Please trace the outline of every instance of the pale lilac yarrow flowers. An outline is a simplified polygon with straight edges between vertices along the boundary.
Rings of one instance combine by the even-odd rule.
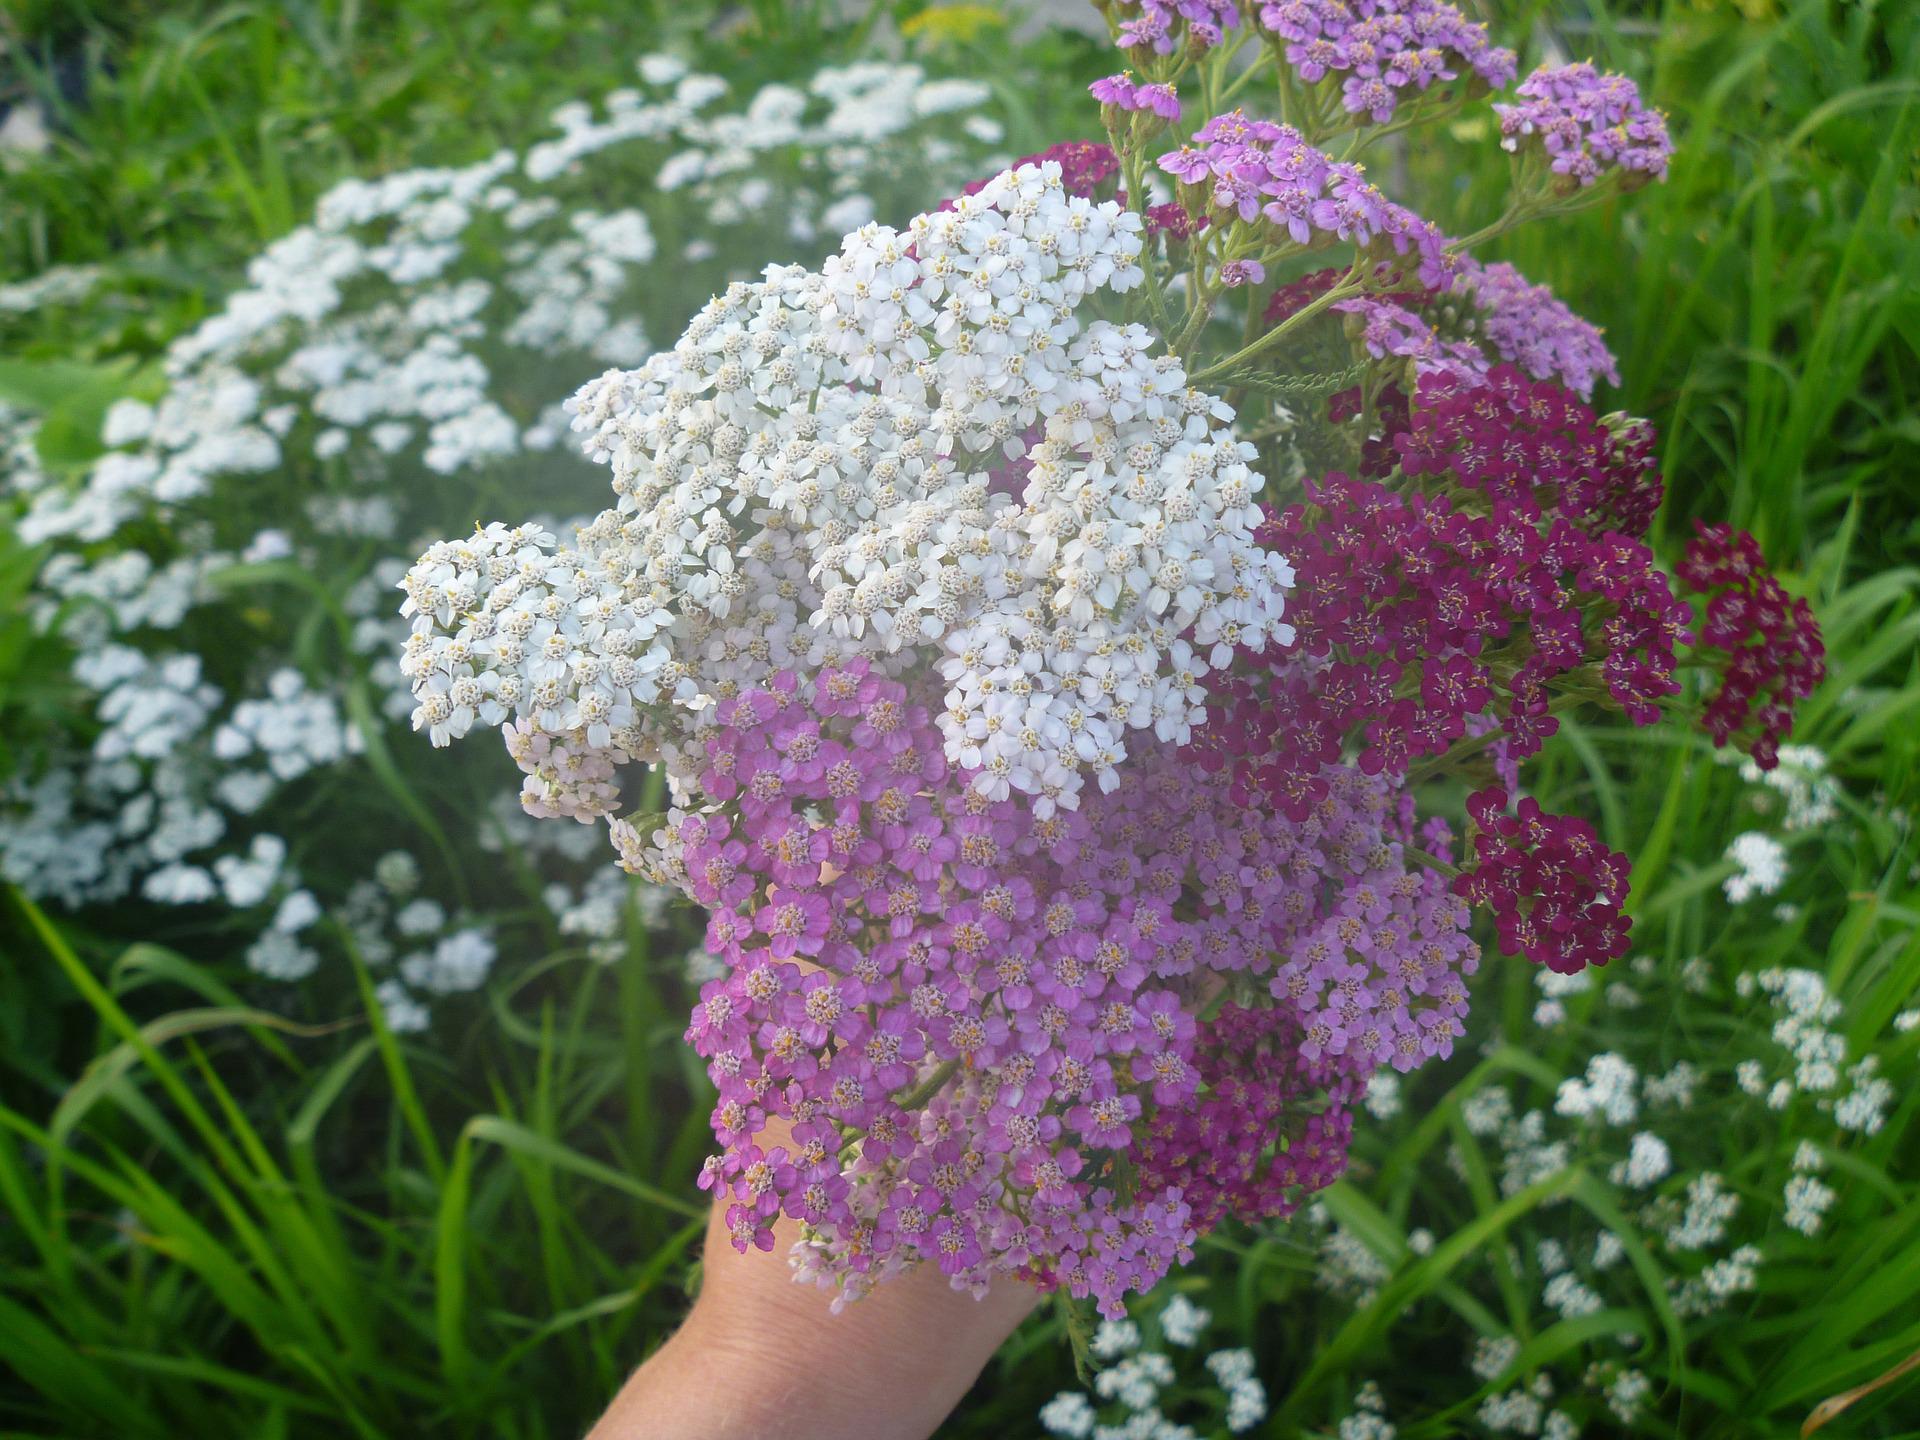
[[[1616,170],[1630,180],[1664,179],[1673,148],[1663,115],[1642,105],[1636,84],[1624,76],[1602,73],[1589,63],[1537,68],[1516,90],[1524,103],[1496,105],[1504,148],[1517,152],[1536,145],[1549,159],[1551,172],[1568,177],[1585,188],[1606,174]]]
[[[1389,122],[1408,91],[1417,93],[1467,75],[1490,90],[1510,83],[1517,72],[1515,52],[1492,45],[1485,26],[1467,19],[1457,8],[1440,0],[1285,0],[1260,6],[1260,25],[1284,42],[1283,59],[1298,79],[1310,85],[1340,76],[1342,107],[1377,124]]]
[[[1331,239],[1365,247],[1382,240],[1399,256],[1409,257],[1421,284],[1436,289],[1450,289],[1459,264],[1440,228],[1389,198],[1367,180],[1359,165],[1335,161],[1305,141],[1297,129],[1235,111],[1210,119],[1185,146],[1159,157],[1159,168],[1193,193],[1218,221],[1270,227],[1275,243],[1306,249]]]

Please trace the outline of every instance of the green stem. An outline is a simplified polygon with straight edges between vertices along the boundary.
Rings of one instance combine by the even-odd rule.
[[[1221,90],[1216,99],[1210,103],[1206,113],[1210,116],[1217,115],[1243,89],[1258,76],[1263,66],[1263,62],[1257,59]]]
[[[1498,219],[1467,237],[1453,241],[1448,248],[1456,252],[1470,250],[1523,224],[1532,217],[1529,207],[1516,202]]]
[[[898,1103],[903,1110],[910,1112],[923,1108],[948,1082],[959,1069],[961,1061],[956,1057],[942,1062],[931,1075],[901,1098]]]
[[[1457,877],[1461,872],[1460,867],[1451,864],[1418,847],[1403,843],[1402,850],[1403,854],[1450,878]]]
[[[1459,111],[1465,103],[1464,91],[1452,99],[1431,109],[1421,106],[1410,107],[1405,115],[1379,127],[1364,126],[1354,131],[1342,159],[1354,161],[1371,146],[1417,125],[1430,125],[1446,120]]]
[[[1251,343],[1191,376],[1190,383],[1198,386],[1215,376],[1233,369],[1278,344],[1289,332],[1340,301],[1361,293],[1366,287],[1355,280],[1361,263],[1357,261],[1354,270],[1349,272],[1347,279]]]
[[[1212,298],[1205,280],[1207,268],[1205,257],[1211,247],[1210,231],[1198,231],[1189,240],[1190,272],[1190,310],[1178,336],[1169,349],[1185,361],[1189,348],[1197,339],[1211,315]]]
[[[1409,786],[1418,784],[1436,773],[1473,757],[1504,737],[1505,731],[1497,727],[1459,743],[1419,764],[1409,768],[1407,782]]]
[[[1151,247],[1143,248],[1142,263],[1149,305],[1161,336],[1171,336],[1173,327],[1159,272],[1159,258]],[[1122,151],[1124,172],[1127,184],[1129,209],[1141,216],[1145,233],[1144,219],[1147,199],[1144,158],[1136,148]]]

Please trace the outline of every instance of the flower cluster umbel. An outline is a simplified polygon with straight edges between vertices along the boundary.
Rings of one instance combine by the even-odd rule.
[[[856,660],[805,680],[789,671],[716,709],[694,807],[675,821],[674,878],[711,913],[707,943],[730,971],[705,987],[688,1034],[719,1088],[714,1130],[724,1146],[701,1181],[722,1194],[736,1245],[769,1247],[781,1213],[809,1225],[809,1264],[857,1292],[884,1275],[923,1260],[974,1287],[1011,1268],[1117,1309],[1125,1293],[1146,1289],[1224,1214],[1283,1214],[1342,1172],[1353,1099],[1381,1064],[1407,1069],[1452,1048],[1478,952],[1463,931],[1468,912],[1437,875],[1404,862],[1412,808],[1386,785],[1345,768],[1332,773],[1324,800],[1300,821],[1236,798],[1165,744],[1132,757],[1116,789],[1046,818],[1014,800],[989,798],[947,761],[937,724],[909,687]],[[1272,1002],[1207,1014],[1212,998],[1232,994]]]
[[[1509,266],[1487,263],[1371,182],[1355,157],[1384,128],[1435,118],[1513,79],[1514,58],[1444,2],[1117,0],[1104,7],[1132,69],[1094,86],[1111,145],[1058,145],[907,225],[862,227],[818,273],[778,267],[712,301],[669,353],[587,385],[572,406],[589,455],[611,464],[617,501],[565,546],[542,531],[496,527],[428,551],[406,582],[418,724],[440,739],[503,722],[534,812],[608,818],[623,863],[702,904],[724,974],[705,985],[687,1034],[715,1081],[717,1154],[702,1172],[740,1249],[773,1248],[780,1221],[798,1222],[801,1269],[852,1297],[907,1266],[931,1262],[967,1289],[1009,1273],[1119,1311],[1224,1219],[1281,1217],[1340,1175],[1368,1081],[1448,1054],[1466,1015],[1476,905],[1504,951],[1568,972],[1623,953],[1627,864],[1584,819],[1544,813],[1520,774],[1574,706],[1652,723],[1685,694],[1681,655],[1697,624],[1646,540],[1662,493],[1650,426],[1588,403],[1618,372],[1601,333]],[[1818,675],[1818,631],[1742,539],[1708,531],[1681,575],[1709,593],[1700,658],[1725,672],[1706,721],[1718,739],[1759,731],[1759,764]],[[1486,233],[1577,203],[1602,170],[1659,175],[1666,135],[1627,84],[1573,69],[1522,86],[1551,172]],[[1281,74],[1282,116],[1220,113],[1168,148],[1187,93],[1243,89],[1228,62],[1251,45]],[[660,762],[673,796],[666,823],[620,815],[629,762]],[[1464,839],[1421,803],[1442,774],[1471,792]]]

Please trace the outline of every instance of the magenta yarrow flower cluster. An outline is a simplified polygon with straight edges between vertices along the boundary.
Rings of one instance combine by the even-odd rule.
[[[1249,1221],[1288,1217],[1300,1203],[1344,1174],[1353,1131],[1353,1111],[1366,1086],[1363,1065],[1349,1064],[1322,1045],[1309,1058],[1307,1032],[1299,1014],[1288,1006],[1248,1007],[1229,1002],[1206,1027],[1194,1059],[1201,1086],[1190,1104],[1156,1110],[1141,1143],[1138,1164],[1146,1184],[1177,1177],[1197,1229],[1205,1231],[1231,1216]],[[1276,1155],[1266,1142],[1274,1134],[1287,1134],[1287,1143]]]
[[[1536,149],[1546,158],[1550,171],[1576,187],[1590,186],[1607,174],[1616,173],[1629,185],[1665,178],[1672,148],[1664,116],[1642,104],[1636,85],[1626,77],[1602,73],[1588,62],[1536,69],[1516,90],[1523,103],[1496,104],[1503,147],[1520,155]]]
[[[1307,483],[1307,500],[1276,513],[1261,539],[1291,556],[1297,577],[1290,610],[1296,644],[1208,678],[1214,722],[1196,734],[1189,751],[1203,768],[1226,775],[1234,797],[1299,818],[1323,801],[1329,768],[1349,754],[1361,772],[1406,781],[1463,745],[1488,751],[1493,773],[1509,780],[1558,728],[1555,699],[1608,704],[1638,724],[1654,723],[1681,687],[1674,675],[1691,616],[1640,539],[1659,487],[1649,476],[1644,427],[1610,429],[1565,389],[1502,366],[1483,379],[1423,378],[1401,429],[1383,453],[1397,457],[1399,483],[1444,479],[1462,501],[1335,473]],[[1460,892],[1492,909],[1508,951],[1568,971],[1612,957],[1613,939],[1594,949],[1594,926],[1528,925],[1519,885],[1548,872],[1508,867],[1505,883]],[[1611,914],[1620,907],[1610,885],[1577,906],[1564,894],[1547,916]]]
[[[1281,0],[1259,6],[1258,24],[1277,39],[1289,73],[1308,86],[1337,82],[1344,111],[1380,125],[1391,120],[1402,100],[1467,76],[1479,94],[1511,83],[1518,71],[1515,52],[1492,45],[1485,26],[1469,20],[1446,0]]]
[[[1465,735],[1465,719],[1501,697],[1501,723],[1517,757],[1528,757],[1557,728],[1548,711],[1548,682],[1591,666],[1613,702],[1640,724],[1657,719],[1661,699],[1676,693],[1674,646],[1685,641],[1688,610],[1673,597],[1647,546],[1615,532],[1594,539],[1562,515],[1549,517],[1524,500],[1494,500],[1482,513],[1456,508],[1444,497],[1400,496],[1389,488],[1334,475],[1309,486],[1309,501],[1277,516],[1270,542],[1295,552],[1300,595],[1294,621],[1298,642],[1310,655],[1340,651],[1369,670],[1341,689],[1349,722],[1366,716],[1361,766],[1398,772],[1421,757],[1443,753]]]
[[[711,911],[707,942],[731,973],[706,985],[688,1033],[720,1092],[713,1125],[725,1148],[701,1179],[723,1196],[736,1246],[770,1248],[780,1214],[808,1225],[807,1268],[856,1294],[886,1274],[925,1260],[975,1289],[1006,1270],[1095,1299],[1111,1314],[1185,1254],[1196,1232],[1231,1214],[1282,1214],[1341,1173],[1348,1130],[1322,1107],[1345,1107],[1379,1065],[1408,1069],[1452,1049],[1478,952],[1464,932],[1468,912],[1436,874],[1409,870],[1400,853],[1414,823],[1409,799],[1350,769],[1333,769],[1323,800],[1299,821],[1237,799],[1165,748],[1135,758],[1116,790],[1050,819],[984,796],[946,763],[938,730],[907,688],[856,662],[805,680],[789,672],[717,709],[699,785],[708,807],[677,822],[686,889]],[[1214,1067],[1247,1023],[1292,1038],[1250,1103],[1261,1121],[1227,1149],[1194,1142],[1229,1124]],[[1213,995],[1265,991],[1277,1002],[1261,1021],[1195,1018]],[[1141,1161],[1131,1180],[1110,1159],[1132,1153]]]
[[[1665,491],[1652,458],[1654,431],[1644,421],[1606,423],[1567,389],[1548,380],[1529,380],[1512,366],[1464,381],[1437,375],[1420,380],[1408,426],[1391,440],[1408,476],[1450,476],[1494,502],[1517,506],[1532,516],[1552,515],[1571,522],[1597,541],[1611,531],[1628,538],[1644,537]]]

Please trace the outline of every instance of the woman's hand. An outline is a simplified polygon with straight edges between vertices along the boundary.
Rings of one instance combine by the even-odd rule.
[[[930,1264],[880,1285],[867,1297],[832,1315],[828,1291],[794,1281],[786,1256],[799,1224],[782,1218],[772,1252],[737,1253],[728,1237],[722,1199],[708,1222],[702,1288],[687,1321],[630,1379],[587,1440],[863,1440],[921,1440],[930,1434],[970,1387],[989,1358],[1039,1300],[1032,1286],[1004,1277],[981,1301],[950,1288],[947,1278]]]

